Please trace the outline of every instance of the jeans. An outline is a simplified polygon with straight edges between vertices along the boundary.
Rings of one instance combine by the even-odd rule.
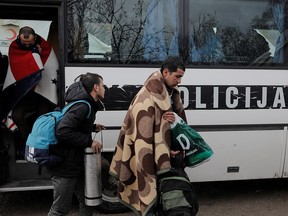
[[[48,216],[63,216],[68,214],[71,209],[72,205],[73,194],[75,194],[77,197],[79,201],[79,215],[82,216],[92,216],[93,214],[93,207],[87,206],[85,205],[84,182],[84,177],[74,178],[64,178],[56,176],[52,176],[52,180],[54,188],[53,195],[53,203],[48,214]]]

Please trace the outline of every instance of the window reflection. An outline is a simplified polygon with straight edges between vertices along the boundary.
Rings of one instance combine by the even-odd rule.
[[[144,48],[144,52],[143,56],[145,60],[152,61],[162,61],[168,57],[166,56],[172,56],[179,55],[179,47],[178,43],[179,31],[179,1],[171,0],[161,0],[159,1],[151,1],[148,6],[146,14],[148,15],[146,20],[144,24],[144,32],[143,37],[142,44]]]
[[[224,0],[220,1],[210,0],[194,0],[189,2],[189,25],[189,29],[191,41],[191,61],[198,64],[209,63],[216,63],[222,65],[257,65],[273,62],[275,41],[278,36],[272,11],[271,4],[267,1],[246,1],[236,0],[232,1]]]
[[[115,64],[157,64],[168,56],[179,55],[190,65],[253,66],[281,65],[284,61],[284,53],[283,46],[285,41],[284,32],[284,1],[260,0],[185,0],[181,1],[169,0],[148,0],[144,1],[124,0],[90,0],[76,1],[68,0],[68,62],[85,62]]]
[[[284,17],[285,19],[284,10],[284,1],[273,1],[272,5],[273,17],[274,18],[277,29],[278,30],[274,30],[274,35],[276,36],[271,38],[273,38],[273,45],[272,43],[274,54],[274,62],[277,63],[283,63],[284,53],[284,48],[283,50],[284,44],[284,40],[285,42],[284,35]],[[277,39],[275,43],[275,41],[276,37]]]

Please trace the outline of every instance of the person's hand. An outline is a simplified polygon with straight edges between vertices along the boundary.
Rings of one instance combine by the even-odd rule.
[[[174,151],[175,150],[170,150],[170,156],[173,158],[175,158],[176,155],[180,153],[180,150]]]
[[[37,46],[39,54],[41,54],[42,50],[41,46],[39,44],[35,45]]]
[[[166,112],[163,114],[163,118],[169,122],[169,123],[173,123],[175,121],[175,117],[173,112],[169,111],[170,112]]]
[[[170,150],[171,162],[171,166],[175,168],[180,167],[185,167],[185,163],[184,159],[185,155],[185,151],[175,150],[177,151]]]
[[[104,125],[100,124],[96,124],[95,131],[97,133],[101,131],[101,130],[105,130],[106,129]]]
[[[101,152],[102,146],[103,145],[96,141],[93,141],[91,147],[92,148],[94,153],[98,153],[97,154]]]

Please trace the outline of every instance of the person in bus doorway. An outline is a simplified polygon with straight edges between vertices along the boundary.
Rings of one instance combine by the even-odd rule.
[[[8,66],[8,57],[7,55],[3,55],[0,50],[0,113],[2,113],[3,106],[4,102],[2,95],[2,92],[3,86],[7,72]],[[2,123],[1,121],[1,125],[2,127]]]
[[[186,117],[178,89],[178,85],[185,73],[185,66],[182,60],[178,57],[168,57],[162,64],[161,69],[151,74],[146,81],[143,86],[132,101],[125,117],[119,136],[110,167],[110,174],[119,180],[118,187],[118,196],[121,202],[128,206],[139,215],[153,215],[155,202],[157,199],[157,179],[158,175],[171,171],[172,166],[183,166],[183,152],[179,151],[172,151],[170,148],[170,123],[176,121],[173,112],[176,113],[186,121]]]
[[[8,152],[9,148],[8,146],[4,141],[3,137],[6,131],[4,131],[5,129],[1,121],[0,130],[0,185],[4,183],[8,180],[9,174],[9,156]],[[0,112],[2,112],[2,107],[4,103],[4,102],[2,99],[2,90],[4,81],[6,76],[8,65],[8,56],[6,55],[2,55],[1,50],[0,53]]]
[[[65,101],[68,103],[78,100],[85,100],[91,104],[91,113],[87,119],[87,114],[90,110],[88,105],[84,103],[77,103],[70,108],[65,114],[57,126],[56,131],[56,135],[59,140],[58,144],[53,146],[51,150],[52,153],[60,156],[64,159],[61,163],[49,168],[51,172],[54,189],[53,198],[53,203],[47,216],[52,216],[67,215],[72,207],[72,202],[73,194],[75,194],[79,201],[79,207],[80,215],[85,216],[93,216],[93,207],[85,205],[85,198],[84,185],[85,181],[84,164],[84,149],[87,147],[91,147],[95,152],[99,153],[103,145],[97,141],[92,139],[91,132],[106,129],[102,124],[94,124],[95,118],[97,111],[102,109],[100,100],[104,98],[105,90],[102,77],[100,75],[92,73],[87,73],[80,76],[80,80],[70,85],[65,94]]]
[[[39,116],[54,109],[57,103],[57,91],[56,87],[57,79],[58,61],[54,52],[50,44],[39,35],[35,33],[34,29],[28,26],[24,26],[19,30],[19,34],[16,40],[13,41],[9,47],[9,51],[8,55],[9,59],[9,65],[2,92],[4,104],[1,114],[1,120],[4,119],[7,127],[13,131],[16,130],[16,160],[24,158],[25,144],[29,134],[31,131],[34,120]]]

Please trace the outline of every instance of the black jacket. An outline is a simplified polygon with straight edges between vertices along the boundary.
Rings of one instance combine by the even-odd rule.
[[[77,100],[83,99],[89,102],[91,106],[91,114],[87,119],[87,115],[89,112],[89,106],[85,103],[77,103],[70,108],[65,114],[62,119],[57,126],[56,131],[56,135],[60,142],[51,149],[52,153],[59,155],[65,159],[61,163],[53,167],[49,168],[53,175],[70,178],[71,177],[76,177],[84,174],[84,149],[87,147],[91,147],[92,142],[92,138],[91,134],[93,129],[95,118],[96,113],[98,110],[97,104],[91,96],[86,91],[83,86],[81,81],[72,84],[68,89],[66,93],[65,99],[67,103]]]

